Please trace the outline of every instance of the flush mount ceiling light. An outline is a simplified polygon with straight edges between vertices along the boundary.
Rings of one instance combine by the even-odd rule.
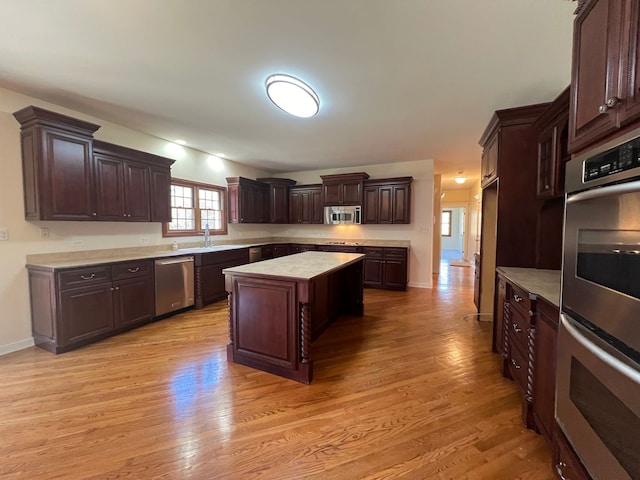
[[[267,78],[266,83],[266,91],[269,98],[276,106],[288,113],[295,116],[306,118],[314,116],[319,111],[319,99],[316,93],[307,84],[296,78],[285,74],[275,74]]]
[[[461,173],[460,171],[456,177],[454,177],[454,181],[459,184],[463,184],[466,182],[467,178],[467,177],[462,175],[462,171]]]

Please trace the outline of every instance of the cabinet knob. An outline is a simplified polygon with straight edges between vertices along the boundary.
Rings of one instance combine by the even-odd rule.
[[[517,333],[521,333],[522,331],[522,330],[518,325],[514,323],[513,325],[512,323],[512,326],[513,330]]]
[[[92,215],[93,216],[97,216],[97,212],[93,212]]]
[[[613,96],[606,101],[606,106],[610,108],[612,108],[614,107],[621,102],[621,99],[619,97],[615,96]]]
[[[118,285],[116,288],[115,286],[115,290],[119,290],[119,289]]]
[[[563,468],[565,468],[567,466],[565,462],[560,461],[555,467],[560,480],[568,480],[568,478],[564,476]]]
[[[523,298],[516,294],[513,295],[515,301],[518,303],[522,302]]]
[[[515,369],[519,369],[521,368],[520,366],[515,359],[514,360],[512,357],[511,362]]]
[[[127,217],[127,216],[126,212],[124,215],[123,213],[123,217]]]

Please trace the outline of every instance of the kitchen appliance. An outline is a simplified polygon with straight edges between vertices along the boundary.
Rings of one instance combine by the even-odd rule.
[[[595,479],[640,479],[640,457],[637,452],[640,441],[640,128],[617,139],[572,159],[566,166],[566,199],[561,306],[562,314],[559,328],[556,387],[556,419],[585,467]]]
[[[155,316],[159,316],[194,305],[194,256],[181,256],[155,260],[155,296],[156,300],[155,309]]]
[[[361,224],[361,206],[324,206],[324,224]]]

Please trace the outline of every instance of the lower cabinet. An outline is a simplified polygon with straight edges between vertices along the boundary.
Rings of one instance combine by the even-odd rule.
[[[406,290],[407,282],[407,249],[395,247],[363,247],[363,253],[365,254],[364,269],[364,287],[398,290]]]
[[[568,480],[590,480],[591,477],[582,464],[579,458],[564,435],[559,426],[554,421],[554,427],[553,434],[554,440],[553,461],[555,473],[558,475],[558,478]]]
[[[195,308],[200,309],[209,304],[227,297],[227,293],[225,287],[225,277],[222,271],[226,268],[245,264],[249,262],[248,248],[195,254]]]
[[[535,350],[535,359],[536,363],[533,378],[534,389],[533,394],[534,401],[533,406],[533,413],[535,425],[538,431],[544,436],[548,443],[552,444],[555,420],[554,416],[555,396],[556,349],[559,318],[559,309],[542,298],[538,298],[537,303]]]
[[[316,251],[318,250],[318,246],[314,244],[290,244],[289,246],[290,252],[291,254],[295,254],[304,252],[309,251]]]
[[[36,267],[29,267],[29,276],[32,316],[32,330],[35,343],[45,349],[55,353],[61,353],[102,338],[147,322],[153,318],[154,304],[153,260],[142,260],[115,264],[100,264],[89,267],[66,269],[47,269]]]

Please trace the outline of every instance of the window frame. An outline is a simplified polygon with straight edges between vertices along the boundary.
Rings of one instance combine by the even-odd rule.
[[[450,209],[444,209],[442,210],[440,226],[441,224],[441,236],[446,237],[451,237],[452,235],[452,210]],[[444,227],[445,223],[443,218],[448,217],[448,233],[443,233],[444,231]]]
[[[222,225],[220,229],[209,229],[209,235],[226,235],[228,232],[227,191],[226,187],[183,179],[173,177],[171,180],[171,185],[193,188],[193,198],[194,222],[196,226],[201,225],[201,210],[199,206],[199,189],[200,189],[220,192],[221,202],[221,209]],[[162,223],[162,237],[179,237],[198,236],[204,234],[204,229],[196,228],[192,230],[169,230],[169,223]]]

